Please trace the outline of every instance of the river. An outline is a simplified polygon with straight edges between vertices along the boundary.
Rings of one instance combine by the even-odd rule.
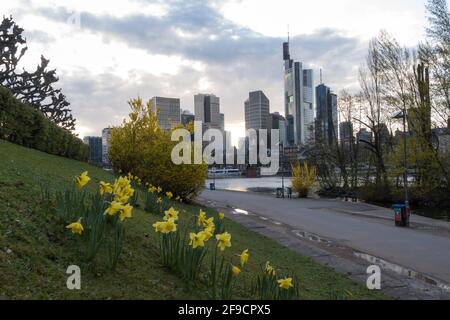
[[[248,192],[260,192],[275,193],[276,189],[282,187],[282,177],[275,177],[247,178],[237,178],[215,179],[216,189],[221,190]],[[437,208],[430,209],[426,208],[413,208],[413,213],[423,216],[436,219],[450,221],[450,210]],[[291,177],[285,178],[284,177],[284,183],[285,187],[291,187]],[[208,179],[206,185],[207,188],[209,188],[210,183],[214,182],[214,179]]]

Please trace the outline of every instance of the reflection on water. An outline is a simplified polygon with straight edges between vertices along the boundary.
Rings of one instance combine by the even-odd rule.
[[[271,192],[275,193],[277,188],[282,188],[282,177],[262,177],[260,178],[238,178],[216,179],[215,182],[217,191],[218,190],[243,191],[243,192],[248,191]],[[291,187],[291,177],[287,178],[284,178],[284,187]],[[210,183],[214,183],[214,179],[208,179],[206,186],[209,187]]]

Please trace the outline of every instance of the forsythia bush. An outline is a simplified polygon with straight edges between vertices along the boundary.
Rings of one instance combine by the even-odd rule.
[[[152,185],[161,186],[163,190],[173,192],[173,195],[181,197],[185,199],[195,197],[204,186],[207,175],[207,165],[175,165],[171,159],[171,153],[173,148],[178,142],[171,142],[171,133],[163,131],[159,127],[156,113],[152,111],[151,101],[144,105],[142,99],[138,98],[129,102],[132,111],[129,116],[129,119],[124,121],[120,127],[116,127],[111,130],[111,136],[109,154],[110,159],[114,168],[118,172],[131,172],[135,175],[139,176],[143,181]]]
[[[317,172],[316,167],[309,167],[305,161],[303,164],[298,163],[298,164],[292,167],[292,176],[293,174],[292,182],[292,186],[293,190],[299,194],[299,198],[306,198],[309,192],[316,183]]]

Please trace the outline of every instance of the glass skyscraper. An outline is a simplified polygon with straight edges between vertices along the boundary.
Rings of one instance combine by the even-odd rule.
[[[316,111],[317,109],[315,132],[315,138],[317,143],[323,143],[332,144],[337,141],[338,133],[337,101],[337,96],[331,92],[330,88],[323,84],[320,84],[316,89]]]
[[[313,139],[314,125],[314,119],[313,70],[307,69],[304,70],[301,62],[295,62],[290,56],[289,42],[284,42],[283,46],[284,72],[285,102],[285,110],[287,126],[287,140],[289,145],[295,145],[299,146],[308,144]]]

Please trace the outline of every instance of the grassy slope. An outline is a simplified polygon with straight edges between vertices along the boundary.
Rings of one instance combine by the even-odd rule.
[[[79,259],[76,244],[72,237],[59,222],[52,210],[46,210],[40,203],[40,192],[39,183],[47,183],[53,190],[63,187],[82,171],[88,170],[92,180],[89,187],[94,188],[100,180],[111,181],[115,178],[109,173],[83,163],[53,156],[0,141],[0,298],[35,299],[109,299],[207,299],[203,290],[189,289],[183,281],[160,265],[156,248],[157,237],[151,226],[159,217],[136,209],[133,218],[127,221],[126,242],[119,266],[115,272],[109,271],[105,264],[106,258],[101,255],[93,267],[82,266],[82,291],[70,291],[66,289],[66,268],[72,264],[78,264]],[[228,220],[225,227],[232,235],[233,246],[227,254],[235,254],[246,248],[250,249],[251,258],[249,266],[239,282],[236,298],[249,298],[247,291],[242,289],[245,284],[247,288],[250,282],[250,274],[256,271],[267,259],[277,266],[295,270],[301,279],[302,294],[305,299],[327,299],[346,290],[350,291],[355,299],[386,298],[379,294],[368,291],[362,286],[283,247]],[[184,219],[191,219],[198,211],[198,207],[187,205],[178,205]],[[215,215],[213,211],[207,210],[208,214]],[[204,289],[204,285],[200,284],[200,289]]]

